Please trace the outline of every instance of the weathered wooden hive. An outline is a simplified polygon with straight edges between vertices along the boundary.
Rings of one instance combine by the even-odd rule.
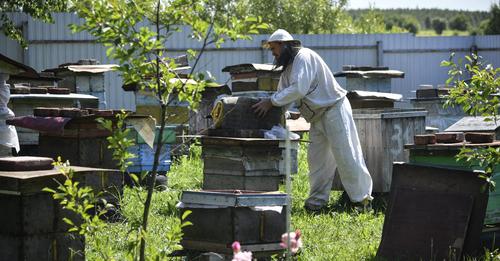
[[[426,111],[418,108],[414,109],[396,108],[394,104],[403,97],[399,94],[391,93],[391,78],[404,78],[404,72],[391,70],[387,67],[355,66],[344,66],[342,71],[334,75],[338,77],[346,77],[346,88],[349,92],[348,97],[353,109],[353,116],[356,126],[365,162],[373,180],[373,192],[389,192],[391,181],[393,161],[408,161],[408,154],[404,149],[404,145],[412,142],[414,135],[425,133],[425,121]],[[335,175],[333,189],[343,190],[339,175]]]
[[[265,191],[275,191],[279,189],[279,185],[285,174],[284,159],[284,141],[256,138],[244,138],[212,137],[206,136],[201,138],[202,148],[202,155],[204,162],[203,174],[204,172],[203,188],[208,190],[215,189],[231,189]],[[297,159],[292,157],[291,164],[291,173],[297,173]],[[297,150],[298,145],[298,141],[294,141],[292,150]]]
[[[197,135],[206,134],[209,128],[213,128],[213,120],[210,114],[212,112],[214,104],[216,100],[219,95],[230,95],[231,91],[227,85],[219,85],[215,86],[208,86],[203,90],[201,94],[202,98],[200,102],[199,107],[197,111],[189,110],[189,133],[193,135]]]
[[[427,111],[428,113],[426,117],[426,126],[432,128],[437,128],[438,131],[445,131],[449,127],[466,115],[461,106],[455,106],[443,107],[449,93],[449,88],[443,87],[433,88],[433,85],[421,85],[419,89],[416,90],[416,98],[410,99],[411,105],[415,108],[421,108]]]
[[[280,124],[283,122],[284,118],[283,110],[278,107],[272,107],[264,117],[259,117],[251,106],[255,104],[259,101],[259,98],[249,97],[239,97],[230,96],[226,97],[222,97],[216,104],[211,114],[214,122],[214,127],[209,131],[209,135],[215,134],[219,136],[250,137],[243,134],[239,135],[237,134],[242,131],[254,132],[256,136],[249,136],[252,137],[263,137],[263,134],[258,134],[260,130],[268,130],[275,126]],[[224,135],[225,131],[228,133]]]
[[[12,125],[32,129],[39,132],[39,140],[38,155],[46,157],[55,158],[61,156],[63,160],[68,160],[74,165],[113,169],[116,168],[116,162],[112,157],[112,150],[108,149],[109,141],[108,143],[107,138],[111,133],[100,125],[95,118],[103,118],[115,121],[115,115],[119,111],[92,109],[62,108],[37,108],[34,116],[15,117],[7,122]],[[129,118],[140,119],[146,118],[143,116],[138,116],[130,115]]]
[[[425,119],[426,111],[418,109],[406,109],[387,108],[383,109],[353,109],[353,117],[356,125],[365,162],[373,180],[373,192],[389,192],[390,188],[392,172],[392,166],[395,161],[407,162],[409,155],[404,149],[404,145],[413,142],[414,135],[425,133]],[[336,174],[334,182],[334,189],[342,189],[339,176]]]
[[[59,67],[45,70],[43,71],[54,73],[55,76],[62,79],[58,84],[58,87],[66,88],[70,90],[70,92],[74,93],[90,95],[98,98],[99,102],[98,109],[107,109],[106,97],[104,73],[112,70],[117,65],[108,64],[100,65],[98,60],[91,59],[87,59],[85,60],[80,60],[75,63],[68,63],[59,65]]]
[[[80,235],[68,233],[69,226],[62,219],[68,218],[77,223],[74,214],[62,209],[58,202],[53,199],[50,193],[42,192],[43,188],[56,189],[58,185],[57,181],[63,183],[66,177],[56,168],[52,167],[52,159],[37,157],[8,157],[0,159],[0,204],[6,209],[0,217],[0,256],[2,260],[84,260],[85,238]],[[120,172],[112,170],[72,166],[74,173],[74,180],[80,182],[80,186],[89,186],[96,192],[102,191],[104,196],[109,203],[117,204],[117,195],[122,194],[122,176]],[[75,250],[79,253],[71,253]]]
[[[279,244],[281,240],[281,236],[286,230],[286,212],[287,204],[286,194],[278,193],[265,193],[250,191],[221,190],[219,191],[184,191],[181,198],[180,210],[182,215],[187,211],[191,211],[186,220],[194,225],[183,227],[183,237],[181,244],[184,249],[204,252],[209,251],[228,255],[232,254],[231,244],[235,241],[239,241],[244,251],[252,251],[255,258],[281,252],[283,248]]]
[[[391,93],[391,78],[404,78],[404,73],[400,71],[395,70],[391,70],[387,67],[365,66],[361,66],[347,65],[343,67],[343,71],[335,73],[335,77],[346,77],[346,83],[345,90],[355,90],[376,92],[380,92]]]
[[[276,91],[281,73],[281,69],[275,69],[275,66],[270,64],[259,64],[253,63],[251,64],[240,64],[228,66],[222,69],[223,72],[229,72],[231,76],[231,88],[232,92],[257,91]]]
[[[17,116],[34,116],[34,110],[39,107],[48,107],[52,108],[56,107],[63,108],[75,108],[79,104],[85,108],[97,108],[98,104],[98,99],[94,96],[83,94],[77,94],[73,93],[69,94],[19,94],[11,94],[11,100],[8,105],[13,110]],[[33,130],[21,127],[17,128],[22,151],[36,151],[36,147],[39,143],[39,136],[37,132]]]

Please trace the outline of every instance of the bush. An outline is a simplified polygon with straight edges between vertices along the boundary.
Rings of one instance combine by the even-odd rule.
[[[441,35],[444,30],[445,30],[447,26],[445,21],[441,19],[437,18],[436,18],[432,20],[432,26],[437,35]]]
[[[420,29],[420,25],[418,21],[415,17],[406,15],[398,15],[396,16],[390,16],[385,19],[386,27],[386,29],[390,31],[393,27],[397,27],[402,28],[414,34],[418,33],[419,29]]]
[[[463,14],[459,14],[452,18],[452,19],[449,24],[449,28],[455,30],[461,31],[465,31],[468,29],[470,22],[470,18],[466,16]]]

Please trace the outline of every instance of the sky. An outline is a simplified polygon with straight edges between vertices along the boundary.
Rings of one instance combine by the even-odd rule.
[[[494,3],[498,3],[498,0],[348,0],[348,8],[352,9],[369,8],[371,4],[374,8],[384,9],[407,8],[429,8],[450,9],[457,10],[480,11],[490,11],[490,6]]]

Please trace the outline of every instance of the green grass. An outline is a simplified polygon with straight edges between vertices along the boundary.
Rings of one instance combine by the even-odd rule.
[[[306,153],[306,145],[302,143],[299,153],[299,173],[293,177],[292,188],[292,228],[302,229],[304,246],[297,260],[369,260],[374,258],[380,241],[384,216],[381,207],[369,213],[359,213],[347,207],[341,192],[332,192],[330,203],[327,209],[319,214],[312,214],[305,211],[302,207],[308,192]],[[182,157],[173,165],[169,174],[169,186],[167,190],[155,192],[149,222],[149,242],[147,253],[151,255],[167,253],[173,250],[175,246],[170,243],[169,237],[176,241],[176,230],[180,223],[176,207],[181,191],[188,189],[200,189],[202,181],[202,162],[200,158],[200,147],[195,147],[190,157]],[[88,260],[100,260],[113,258],[117,260],[129,259],[126,255],[128,247],[127,238],[135,240],[136,234],[129,231],[133,226],[140,223],[142,212],[142,202],[145,198],[145,191],[139,188],[125,188],[121,207],[125,221],[113,223],[105,231],[101,231],[95,237],[87,238],[86,256]],[[99,255],[103,250],[108,252],[107,256]],[[164,256],[163,259],[173,260]]]

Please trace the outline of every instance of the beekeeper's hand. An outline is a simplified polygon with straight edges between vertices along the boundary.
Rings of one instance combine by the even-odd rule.
[[[261,98],[260,101],[253,105],[252,108],[253,108],[255,113],[260,117],[263,118],[272,107],[273,106],[271,101],[270,98]]]

